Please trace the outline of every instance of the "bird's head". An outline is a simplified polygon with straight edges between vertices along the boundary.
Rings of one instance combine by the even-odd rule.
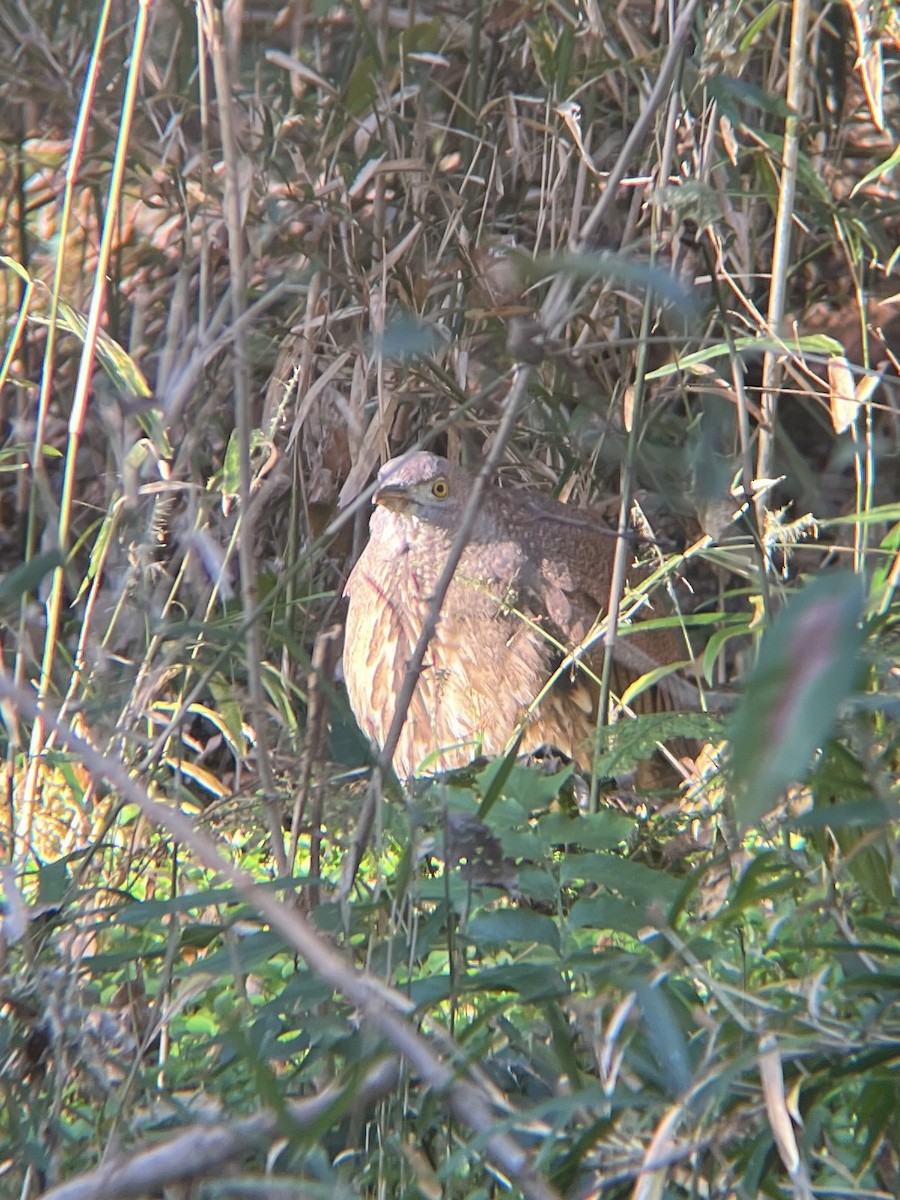
[[[414,517],[432,524],[448,527],[457,519],[466,496],[468,476],[445,458],[422,451],[395,458],[384,465],[379,472],[373,503],[403,516]]]

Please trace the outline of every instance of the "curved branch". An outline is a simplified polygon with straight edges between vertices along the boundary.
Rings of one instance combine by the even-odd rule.
[[[267,1110],[241,1121],[191,1125],[173,1136],[145,1148],[140,1148],[52,1188],[44,1194],[42,1200],[131,1200],[174,1184],[187,1183],[218,1171],[226,1164],[283,1135],[285,1118],[302,1129],[311,1126],[340,1098],[343,1088],[335,1083],[316,1095],[287,1103],[285,1114]],[[354,1106],[366,1107],[386,1094],[395,1086],[399,1076],[397,1060],[392,1058],[380,1063],[365,1076],[354,1096]]]

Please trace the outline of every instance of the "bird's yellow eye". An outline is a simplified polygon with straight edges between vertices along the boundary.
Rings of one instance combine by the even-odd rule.
[[[436,499],[441,500],[447,498],[449,491],[449,487],[447,481],[442,477],[438,477],[433,483],[431,488],[432,494]]]

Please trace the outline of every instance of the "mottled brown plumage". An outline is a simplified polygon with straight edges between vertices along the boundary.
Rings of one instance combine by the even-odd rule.
[[[602,665],[602,647],[594,644],[584,657],[585,670],[569,663],[559,671],[568,653],[587,638],[607,604],[616,538],[597,515],[530,492],[492,487],[485,490],[471,535],[447,592],[393,761],[400,777],[467,764],[478,753],[501,754],[524,724],[523,752],[547,743],[589,767],[596,722],[597,678]],[[379,748],[384,744],[407,663],[416,644],[474,480],[465,471],[440,457],[422,451],[390,461],[380,472],[368,542],[344,589],[349,602],[343,663],[351,704],[361,728]],[[667,632],[653,631],[628,638],[616,653],[613,688],[619,692],[655,664],[674,661],[679,653],[677,639]]]

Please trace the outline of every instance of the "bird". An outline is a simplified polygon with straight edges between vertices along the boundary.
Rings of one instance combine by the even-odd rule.
[[[600,636],[584,650],[607,604],[617,536],[596,512],[567,505],[536,491],[491,485],[484,489],[471,533],[447,590],[391,764],[401,780],[468,765],[475,757],[503,755],[520,734],[522,754],[549,746],[588,770],[593,759],[603,653]],[[343,592],[348,601],[342,669],[353,714],[376,750],[384,746],[406,669],[421,632],[475,479],[465,469],[434,453],[419,450],[388,461],[378,473],[367,543],[349,575]],[[657,629],[618,640],[612,671],[613,689],[617,695],[647,670],[685,657],[677,636],[668,629]],[[665,698],[643,692],[637,699],[645,705],[671,707]],[[628,580],[635,583],[640,575],[633,567]]]

